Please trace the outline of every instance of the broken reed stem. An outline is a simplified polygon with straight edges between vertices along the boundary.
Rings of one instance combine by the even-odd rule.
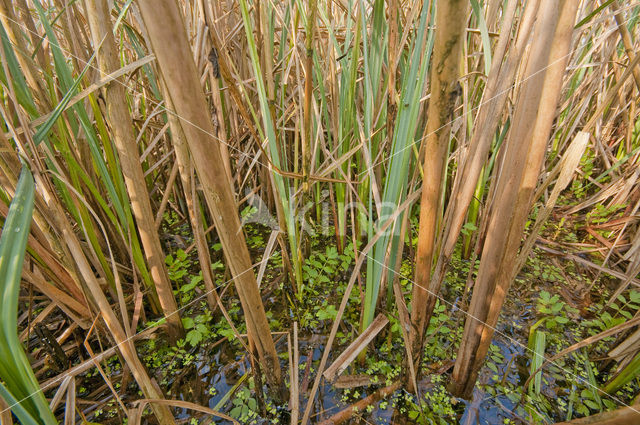
[[[319,423],[319,425],[339,425],[351,419],[355,415],[366,411],[366,409],[376,403],[380,400],[393,394],[397,390],[401,388],[402,382],[398,381],[388,386],[381,388],[372,394],[361,400],[353,404],[347,408],[335,414],[329,418]]]

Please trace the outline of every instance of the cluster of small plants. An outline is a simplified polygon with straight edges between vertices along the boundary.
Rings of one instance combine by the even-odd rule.
[[[391,405],[399,414],[409,419],[412,423],[422,425],[446,425],[457,422],[458,413],[455,407],[458,401],[450,395],[446,388],[444,377],[437,375],[432,375],[429,388],[420,399],[406,391],[402,391],[391,399]]]
[[[296,304],[301,326],[305,328],[317,329],[326,323],[335,320],[337,313],[336,305],[340,302],[340,297],[344,292],[346,284],[344,280],[345,274],[354,261],[355,254],[351,242],[345,249],[343,254],[340,254],[335,246],[326,246],[323,252],[315,252],[307,258],[303,267],[303,275],[305,282],[305,289],[304,296],[298,299]],[[358,305],[357,294],[354,290],[351,295]],[[345,318],[349,321],[349,311]]]
[[[236,419],[241,423],[248,424],[256,423],[258,416],[258,406],[257,401],[253,396],[250,388],[243,386],[235,392],[235,395],[232,401],[232,407],[229,413],[230,416]]]
[[[640,291],[632,290],[625,295],[624,293],[617,296],[615,299],[606,310],[601,304],[595,305],[593,309],[598,309],[601,313],[588,320],[583,324],[589,329],[589,334],[593,335],[611,328],[619,324],[631,319],[640,308]]]
[[[539,423],[551,420],[577,417],[612,408],[616,404],[594,390],[603,380],[588,352],[581,351],[545,367],[528,388],[522,388],[526,373],[518,379],[515,372],[522,373],[516,365],[518,356],[535,357],[531,352],[506,354],[500,346],[492,343],[485,365],[485,378],[478,383],[478,388],[514,409],[514,416],[503,418],[506,425],[519,418]],[[443,295],[446,301],[438,300],[426,336],[423,371],[430,380],[427,392],[419,399],[405,392],[368,409],[383,411],[390,406],[416,424],[450,423],[459,417],[463,405],[450,396],[444,384],[444,375],[433,374],[436,369],[454,357],[462,330],[456,304],[463,296],[469,274],[476,271],[478,264],[466,259],[457,251],[452,260],[444,285]],[[305,292],[303,297],[289,297],[290,305],[302,329],[315,330],[326,329],[336,318],[338,303],[344,292],[356,252],[350,243],[341,255],[334,245],[326,245],[317,237],[310,240],[313,249],[303,265]],[[542,355],[547,357],[585,336],[595,334],[631,318],[640,307],[640,292],[632,291],[622,294],[605,310],[599,303],[589,307],[602,312],[575,325],[572,320],[581,315],[558,295],[544,290],[530,291],[533,299],[520,301],[534,304],[536,317],[532,335],[537,331],[544,334]],[[214,319],[205,303],[201,301],[193,305],[182,318],[187,336],[173,347],[148,347],[145,359],[150,367],[163,372],[162,385],[168,385],[175,374],[195,361],[193,350],[202,344],[225,337],[234,342],[235,336],[225,318]],[[387,315],[391,323],[378,338],[376,356],[367,356],[364,365],[356,362],[352,373],[364,373],[371,377],[375,388],[400,379],[401,367],[405,356],[403,336],[393,306]],[[176,284],[176,293],[182,305],[190,303],[205,290],[201,273],[195,274],[193,256],[179,249],[166,259],[170,277]],[[531,288],[532,280],[542,286],[564,281],[567,275],[578,280],[580,275],[571,267],[560,270],[557,265],[538,255],[531,257],[518,284]],[[225,411],[241,423],[255,424],[264,422],[255,398],[252,377],[249,382],[235,390]],[[337,337],[337,344],[349,343],[358,334],[360,293],[354,288]],[[405,294],[411,293],[413,270],[412,261],[405,259],[400,263],[399,284]],[[249,223],[244,225],[249,245],[258,250],[264,247],[264,228]],[[282,271],[282,257],[276,252],[271,254],[263,281],[268,282]],[[233,297],[225,301],[229,313],[240,332],[245,332],[239,302]],[[566,239],[576,232],[568,228],[563,221],[545,227],[545,232]],[[351,403],[365,396],[370,390],[355,389],[341,391],[343,403]],[[269,309],[267,315],[273,330],[281,330],[283,317]],[[276,409],[267,397],[266,407],[269,418],[277,421]],[[594,211],[590,217],[592,223],[599,222],[599,217],[616,211]],[[290,283],[283,279],[276,289],[284,293]],[[214,273],[225,269],[220,261],[211,265]],[[280,353],[283,361],[287,360],[287,353]],[[245,210],[242,215],[247,216],[254,210]],[[212,247],[217,253],[221,247],[217,244]],[[604,349],[609,340],[600,343]]]
[[[530,421],[536,423],[544,423],[550,420],[570,420],[577,417],[586,416],[615,408],[617,403],[609,397],[601,395],[599,391],[607,377],[598,370],[599,363],[593,361],[593,357],[602,357],[611,346],[613,338],[609,337],[592,346],[588,352],[585,347],[544,366],[543,371],[535,374],[521,402]],[[528,354],[532,359],[532,374],[542,363],[542,357],[536,362],[536,356],[549,357],[581,339],[587,336],[592,336],[619,324],[636,314],[640,307],[640,292],[633,290],[621,295],[606,309],[600,302],[592,305],[588,308],[592,313],[592,319],[575,321],[570,318],[577,316],[577,310],[568,305],[558,296],[542,289],[536,302],[537,321],[531,328]],[[635,394],[637,390],[637,383],[628,383],[616,396],[625,398],[624,394]]]

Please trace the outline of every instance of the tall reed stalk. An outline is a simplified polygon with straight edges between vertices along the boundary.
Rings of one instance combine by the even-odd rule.
[[[462,340],[453,374],[453,393],[469,396],[475,384],[477,374],[488,350],[502,304],[514,277],[512,271],[515,259],[511,253],[516,252],[520,244],[532,197],[546,150],[550,132],[562,86],[562,79],[568,59],[577,8],[577,2],[562,1],[557,4],[543,3],[534,30],[536,34],[525,73],[529,77],[525,82],[514,113],[514,122],[505,142],[501,174],[496,183],[496,197],[494,209],[489,221],[481,261]]]
[[[369,239],[373,237],[388,218],[392,216],[398,205],[402,204],[407,197],[413,152],[411,148],[417,137],[418,121],[424,85],[429,68],[433,43],[433,31],[427,31],[427,23],[430,15],[431,3],[425,3],[420,14],[418,30],[409,47],[408,59],[399,63],[400,73],[403,77],[398,95],[399,99],[393,131],[385,179],[380,203],[374,204],[376,197],[372,192],[369,197],[370,206],[369,213]],[[371,257],[367,262],[367,272],[362,331],[368,326],[373,319],[381,284],[391,284],[394,277],[385,265],[395,265],[397,258],[401,256],[404,242],[401,238],[401,224],[406,217],[402,213],[395,222],[373,246]],[[369,167],[368,172],[374,185],[373,171]],[[377,215],[378,221],[373,220]]]
[[[411,345],[414,357],[411,361],[418,365],[421,358],[424,333],[428,324],[427,311],[427,301],[436,299],[427,292],[432,269],[433,260],[438,254],[436,250],[436,236],[441,225],[443,187],[447,173],[447,159],[450,142],[450,125],[452,121],[454,108],[459,94],[459,71],[463,40],[467,18],[467,2],[442,0],[436,3],[436,26],[433,64],[431,68],[430,77],[431,95],[425,132],[424,174],[420,210],[420,219],[415,271],[415,283],[412,294],[412,307],[411,311],[412,327]]]
[[[156,229],[154,216],[152,212],[148,190],[139,158],[138,149],[133,131],[133,126],[123,85],[121,79],[109,83],[105,90],[107,113],[106,117],[112,124],[114,143],[118,152],[121,168],[131,203],[131,208],[142,244],[158,298],[169,327],[169,334],[173,341],[184,335],[182,324],[164,260],[165,258]],[[112,28],[108,4],[106,0],[86,1],[89,23],[94,44],[97,48],[98,65],[102,76],[115,72],[120,66]]]
[[[243,308],[249,336],[253,341],[270,386],[276,394],[280,394],[282,387],[281,370],[247,247],[241,227],[238,213],[219,149],[210,149],[211,135],[215,134],[207,109],[207,105],[190,49],[181,13],[175,0],[161,1],[140,1],[139,7],[148,32],[152,48],[157,58],[160,71],[176,113],[179,118],[183,132],[194,162],[195,169],[203,186],[205,198],[214,223]]]

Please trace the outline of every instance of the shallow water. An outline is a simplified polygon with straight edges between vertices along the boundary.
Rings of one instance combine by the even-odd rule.
[[[194,395],[193,391],[184,391],[179,398],[204,404],[213,409],[246,372],[250,372],[250,364],[246,358],[240,357],[230,359],[218,352],[206,359],[203,352],[201,359],[196,362],[201,373],[198,378],[199,384],[204,390],[205,400],[190,400]],[[476,387],[472,400],[457,400],[465,408],[457,407],[458,411],[462,410],[457,423],[467,425],[501,425],[507,417],[516,423],[521,422],[512,414],[515,404],[504,395],[493,396]],[[350,405],[343,401],[343,391],[323,381],[316,396],[311,423],[318,423]],[[493,341],[504,357],[504,361],[497,365],[500,378],[515,385],[524,383],[518,369],[515,365],[518,358],[524,355],[524,348],[515,344],[510,344],[510,340],[498,335]],[[403,420],[398,408],[389,399],[384,408],[378,404],[373,411],[362,415],[363,419],[360,423],[386,424],[413,423],[410,419]],[[300,380],[303,382],[308,358],[309,347],[312,347],[313,368],[317,368],[325,346],[310,341],[300,340]],[[478,380],[479,384],[491,385],[494,373],[485,366],[481,372]],[[310,373],[307,382],[307,391],[301,394],[300,406],[302,410],[307,402],[305,395],[309,393],[316,373]],[[352,393],[357,390],[359,394],[359,398],[349,397],[350,403],[367,396],[373,389],[365,387],[353,388]],[[427,393],[434,388],[426,378],[420,385],[421,393]],[[251,423],[262,424],[273,423],[270,418],[256,418]],[[183,410],[178,419],[189,419],[194,412]],[[281,412],[281,423],[289,423],[288,412]],[[226,413],[230,410],[231,402],[227,401],[221,410]],[[208,397],[207,390],[212,387],[216,389],[215,395]],[[216,424],[231,424],[227,421],[216,420]],[[402,390],[392,396],[396,402]],[[287,370],[288,365],[283,361],[283,370]],[[286,346],[279,346],[278,350],[286,350]],[[351,423],[358,423],[354,418]]]

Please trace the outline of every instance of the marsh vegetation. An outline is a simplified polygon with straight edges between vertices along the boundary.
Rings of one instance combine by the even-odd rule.
[[[349,0],[323,1],[197,0],[0,0],[0,221],[0,421],[2,425],[278,423],[483,424],[566,423],[638,423],[640,387],[640,109],[640,2],[613,0]]]

